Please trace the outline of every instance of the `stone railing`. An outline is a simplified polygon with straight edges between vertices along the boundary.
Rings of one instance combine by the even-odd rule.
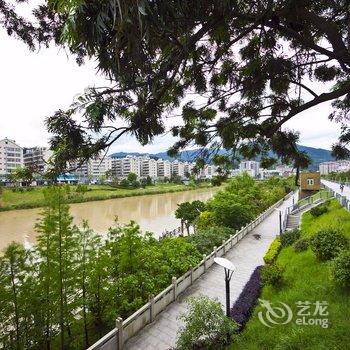
[[[277,202],[244,227],[234,234],[228,239],[223,241],[221,246],[217,247],[208,255],[204,254],[201,262],[196,266],[192,268],[179,278],[173,277],[171,285],[155,296],[150,296],[149,302],[139,309],[125,320],[117,319],[116,323],[116,327],[94,344],[87,349],[90,350],[100,349],[107,350],[119,350],[123,349],[123,344],[148,324],[153,322],[154,318],[170,304],[175,301],[178,295],[186,290],[190,286],[213,265],[215,257],[223,256],[247,234],[270,215],[276,208],[282,204],[284,200],[288,199],[294,193],[290,193],[286,196]]]
[[[326,185],[327,184],[322,183],[322,184],[325,189],[330,195],[331,196],[338,200],[338,201],[343,207],[349,211],[350,211],[350,200],[345,196],[335,191],[331,188]]]

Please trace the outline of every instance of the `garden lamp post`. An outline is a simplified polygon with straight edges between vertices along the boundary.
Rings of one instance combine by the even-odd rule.
[[[280,236],[281,236],[283,232],[282,225],[282,211],[278,209],[274,209],[279,212],[279,232]]]
[[[219,257],[215,257],[217,258],[214,258],[214,262],[223,267],[224,267],[225,277],[226,297],[226,313],[227,317],[230,317],[230,281],[234,271],[235,271],[235,267],[232,262],[227,259]]]

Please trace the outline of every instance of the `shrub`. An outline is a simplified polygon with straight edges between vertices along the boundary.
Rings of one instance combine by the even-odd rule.
[[[300,238],[300,231],[299,229],[295,229],[293,230],[287,231],[281,235],[281,243],[283,247],[285,247],[291,245],[295,242]]]
[[[343,250],[348,248],[348,241],[346,237],[340,232],[333,228],[329,228],[320,231],[313,235],[310,240],[310,245],[318,260],[324,261],[332,259],[336,256]]]
[[[271,244],[268,250],[263,259],[266,264],[270,264],[274,263],[281,249],[281,242],[279,238],[276,238]]]
[[[283,273],[284,269],[276,264],[272,264],[270,265],[266,265],[262,267],[261,272],[261,280],[263,284],[275,286],[279,285],[281,282],[283,277]]]
[[[238,325],[238,331],[241,331],[251,315],[253,309],[260,294],[262,286],[260,275],[260,269],[263,267],[258,266],[251,275],[249,280],[246,284],[239,297],[236,301],[231,310],[231,316]]]
[[[76,193],[83,194],[87,192],[88,191],[88,187],[87,186],[82,184],[78,184],[75,190]]]
[[[187,302],[189,307],[188,313],[180,315],[180,319],[184,321],[185,325],[180,329],[176,345],[176,348],[180,350],[199,349],[217,349],[230,342],[237,330],[237,325],[229,318],[224,313],[221,304],[218,300],[212,300],[205,296],[201,296],[194,298],[189,298]]]
[[[322,204],[324,205],[321,205],[314,207],[310,210],[310,214],[314,217],[318,217],[323,214],[329,211],[328,210],[328,209],[326,204]]]
[[[346,250],[344,250],[332,261],[331,270],[333,278],[337,283],[346,287],[350,287],[350,251]]]
[[[293,247],[295,252],[301,252],[307,250],[309,245],[309,242],[307,238],[301,238],[295,242]]]
[[[203,254],[208,254],[212,251],[214,246],[219,246],[222,244],[222,240],[227,240],[234,231],[230,228],[217,226],[213,226],[206,229],[202,229],[188,238],[190,242],[194,244],[199,251]]]

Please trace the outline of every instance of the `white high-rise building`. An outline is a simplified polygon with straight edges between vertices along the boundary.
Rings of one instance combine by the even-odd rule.
[[[259,174],[260,163],[256,161],[242,161],[239,166],[240,172],[241,173],[246,172],[252,177],[257,177]]]
[[[172,174],[177,176],[184,177],[185,173],[185,164],[183,162],[176,160],[172,163]]]
[[[157,176],[157,161],[154,159],[147,156],[143,157],[142,156],[140,160],[141,162],[141,177],[145,178],[146,177],[156,178]]]
[[[6,138],[0,141],[0,178],[3,180],[8,179],[9,174],[16,168],[24,165],[23,160],[23,150],[14,140],[10,140]]]
[[[207,164],[201,169],[200,168],[199,177],[202,178],[206,179],[210,179],[214,176],[217,175],[216,166]]]
[[[159,159],[158,158],[157,165],[157,176],[163,178],[170,178],[171,176],[171,162],[167,160]]]
[[[319,170],[321,175],[326,175],[335,172],[345,172],[350,170],[350,161],[348,160],[340,160],[342,161],[323,162],[319,164]]]
[[[81,164],[77,161],[69,163],[69,168],[73,170],[70,171],[77,177],[77,181],[82,183],[93,182],[95,183],[99,181],[101,176],[105,175],[109,168],[110,162],[107,156],[103,155],[100,155],[93,158],[88,161]]]
[[[118,178],[126,178],[131,172],[136,174],[139,178],[141,175],[141,161],[140,157],[138,157],[129,155],[123,158],[112,158],[110,161],[110,166],[112,174],[112,176],[114,176]]]
[[[337,162],[324,162],[319,164],[319,170],[321,175],[326,175],[333,172],[338,172],[339,167],[339,163]]]
[[[24,166],[29,167],[33,167],[37,172],[41,173],[47,170],[48,166],[48,162],[53,153],[53,152],[46,147],[33,147],[31,148],[24,148],[23,153],[23,158]]]

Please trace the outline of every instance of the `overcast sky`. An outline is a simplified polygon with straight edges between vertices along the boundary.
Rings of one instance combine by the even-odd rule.
[[[0,31],[0,102],[0,139],[7,137],[14,140],[23,147],[37,146],[44,146],[48,144],[49,135],[45,129],[44,121],[47,116],[51,115],[58,109],[68,107],[73,100],[74,96],[82,92],[88,86],[97,86],[106,85],[104,79],[96,75],[95,62],[90,62],[80,67],[76,64],[74,58],[67,56],[66,52],[55,47],[31,53],[23,43],[7,35],[4,31]],[[330,122],[328,116],[331,110],[330,104],[325,103],[309,110],[292,119],[288,124],[289,128],[300,131],[300,144],[313,147],[330,149],[331,145],[336,141],[339,134],[340,125]],[[134,138],[127,137],[112,146],[110,151],[123,151],[154,152],[165,151],[174,141],[169,134],[155,139],[154,143],[143,148]]]

